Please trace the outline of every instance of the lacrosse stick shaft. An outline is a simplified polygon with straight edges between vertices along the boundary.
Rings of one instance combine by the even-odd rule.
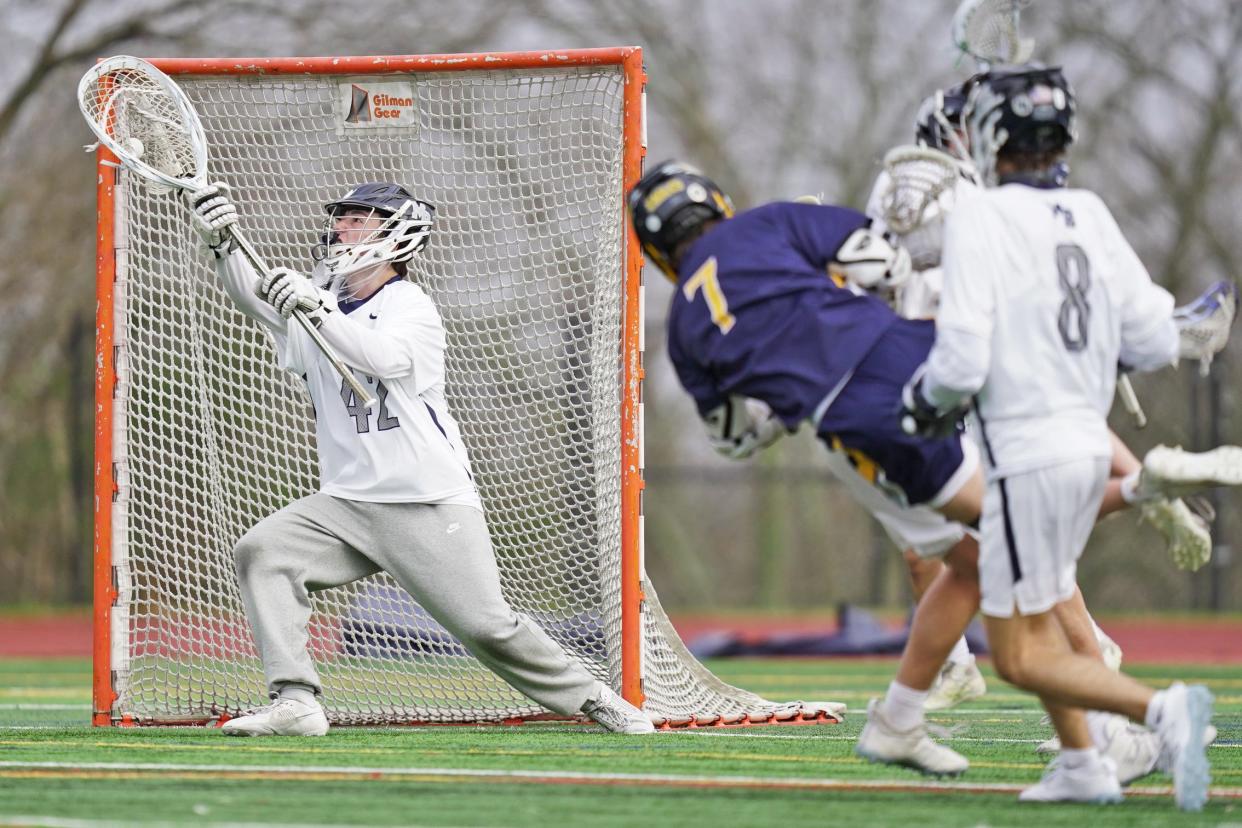
[[[352,390],[357,399],[369,410],[373,408],[376,402],[375,398],[343,362],[329,343],[325,340],[317,328],[300,309],[295,309],[290,317],[300,325],[329,362]],[[240,249],[258,273],[265,278],[269,273],[269,269],[242,234],[234,227],[231,232]]]
[[[1128,375],[1119,374],[1117,384],[1117,390],[1124,407],[1134,418],[1137,427],[1141,429],[1145,427],[1148,421],[1135,392]]]

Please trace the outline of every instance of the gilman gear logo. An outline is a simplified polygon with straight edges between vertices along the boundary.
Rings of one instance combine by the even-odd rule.
[[[338,84],[341,120],[338,124],[339,130],[396,127],[412,128],[417,125],[417,102],[412,83],[400,81],[356,81]]]

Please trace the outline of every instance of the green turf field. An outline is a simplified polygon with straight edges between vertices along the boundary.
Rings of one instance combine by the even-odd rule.
[[[987,698],[931,720],[954,728],[951,744],[971,759],[972,770],[958,782],[934,783],[911,772],[866,764],[851,753],[867,698],[885,688],[894,667],[891,661],[724,660],[710,665],[722,678],[772,698],[847,701],[853,713],[844,725],[711,729],[632,738],[602,733],[596,727],[556,724],[469,728],[336,729],[323,740],[230,740],[214,731],[188,728],[98,729],[89,725],[89,664],[84,660],[0,660],[0,825],[88,826],[115,825],[376,825],[479,826],[764,825],[1032,826],[1242,825],[1242,668],[1137,667],[1131,672],[1156,685],[1177,678],[1205,681],[1217,696],[1218,741],[1210,750],[1215,795],[1201,815],[1178,813],[1159,774],[1140,781],[1120,806],[1017,805],[1016,789],[1039,778],[1043,764],[1032,749],[1049,734],[1031,700],[992,679]]]

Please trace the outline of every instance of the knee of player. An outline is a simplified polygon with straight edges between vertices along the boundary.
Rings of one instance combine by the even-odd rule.
[[[991,655],[993,667],[1001,678],[1008,683],[1020,688],[1026,687],[1029,683],[1029,678],[1033,670],[1038,668],[1034,660],[1020,650],[1013,653],[996,648]]]
[[[457,625],[456,634],[466,642],[474,647],[487,650],[502,649],[515,638],[519,624],[518,619],[511,614],[477,613]]]
[[[266,557],[264,553],[267,547],[263,535],[252,531],[246,533],[236,544],[233,550],[234,565],[239,576],[245,576],[257,568]]]

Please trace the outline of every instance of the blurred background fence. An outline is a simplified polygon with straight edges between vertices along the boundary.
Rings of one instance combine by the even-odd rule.
[[[123,52],[147,56],[404,54],[641,45],[648,72],[649,160],[680,155],[716,178],[742,207],[805,193],[821,193],[829,201],[861,207],[887,147],[911,140],[913,114],[922,96],[971,72],[949,47],[948,28],[955,0],[628,0],[623,4],[578,0],[374,0],[361,4],[305,0],[201,3],[188,0],[0,0],[0,32],[9,48],[9,69],[0,80],[0,428],[0,604],[86,604],[90,593],[94,279],[94,157],[81,151],[90,136],[73,103],[77,78],[96,57]],[[1238,274],[1242,191],[1242,5],[1233,0],[1038,1],[1024,13],[1024,29],[1038,41],[1037,58],[1063,64],[1079,95],[1081,140],[1073,154],[1073,182],[1101,193],[1157,280],[1184,302],[1213,281]],[[745,464],[714,457],[664,355],[662,325],[670,287],[648,268],[646,564],[666,606],[675,610],[802,609],[842,602],[899,606],[907,597],[898,554],[824,471],[820,446],[803,433]],[[1211,565],[1193,576],[1175,571],[1156,536],[1127,514],[1100,526],[1080,572],[1083,587],[1097,610],[1242,609],[1242,582],[1230,551],[1240,535],[1237,493],[1218,496],[1217,553]],[[1118,409],[1112,425],[1140,454],[1157,442],[1203,447],[1212,441],[1239,442],[1237,346],[1232,344],[1205,380],[1189,367],[1135,379],[1152,423],[1140,433]]]

